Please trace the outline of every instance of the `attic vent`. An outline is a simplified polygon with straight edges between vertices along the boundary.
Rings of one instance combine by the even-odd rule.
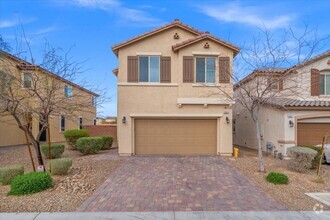
[[[179,33],[175,33],[173,37],[175,39],[179,39],[180,38],[178,34]]]
[[[210,47],[207,41],[204,46],[205,49],[208,49]]]

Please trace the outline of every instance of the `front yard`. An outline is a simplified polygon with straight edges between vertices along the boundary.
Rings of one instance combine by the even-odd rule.
[[[73,165],[68,175],[60,176],[58,175],[53,177],[54,186],[51,188],[42,192],[30,195],[18,196],[6,196],[11,186],[7,185],[4,186],[0,184],[0,212],[33,212],[37,211],[44,212],[57,212],[75,211],[95,190],[112,172],[114,172],[121,163],[121,159],[116,155],[117,149],[105,150],[93,155],[82,156],[77,150],[70,150],[66,148],[63,157],[69,157],[73,158]],[[32,167],[28,154],[28,150],[27,146],[19,146],[15,147],[6,147],[0,148],[0,167],[6,166],[12,164],[20,164],[24,165],[25,173],[32,171]],[[46,164],[46,168],[48,168],[47,161],[49,160],[45,160]],[[34,149],[31,150],[34,154]]]
[[[306,173],[299,173],[291,171],[287,168],[287,160],[274,159],[272,155],[266,156],[264,158],[267,173],[262,173],[258,172],[258,166],[257,151],[245,148],[239,148],[239,158],[228,158],[229,161],[236,167],[250,180],[276,200],[290,210],[301,210],[312,211],[314,206],[319,202],[304,194],[310,192],[330,192],[330,165],[322,165],[322,176],[324,180],[324,184],[313,182],[316,178],[316,170],[311,170]],[[276,185],[266,182],[265,179],[269,172],[280,172],[286,174],[289,178],[289,185]],[[323,204],[325,210],[330,210],[330,207]]]

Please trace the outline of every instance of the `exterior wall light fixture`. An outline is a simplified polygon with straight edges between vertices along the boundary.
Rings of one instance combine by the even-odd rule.
[[[226,123],[229,124],[230,122],[230,121],[228,117],[226,117]]]
[[[125,124],[126,124],[126,119],[125,115],[122,119],[122,123]]]
[[[290,127],[294,127],[294,122],[291,120],[289,120],[289,125]]]

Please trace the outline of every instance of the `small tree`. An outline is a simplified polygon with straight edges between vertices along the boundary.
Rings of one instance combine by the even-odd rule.
[[[80,63],[73,61],[68,52],[63,55],[59,55],[60,50],[50,46],[50,44],[46,43],[41,63],[37,66],[34,62],[30,63],[17,58],[3,51],[0,51],[0,59],[1,63],[0,76],[0,119],[8,116],[15,120],[19,128],[27,134],[35,149],[39,165],[44,165],[40,149],[40,143],[41,135],[50,127],[50,117],[65,115],[69,119],[78,117],[77,113],[85,112],[94,113],[91,111],[92,97],[96,98],[97,94],[90,93],[86,93],[86,89],[70,82],[75,80],[78,74],[82,72]],[[30,124],[33,117],[40,123],[40,128],[36,135],[32,130]],[[66,97],[63,93],[65,89],[65,84],[70,84],[78,89],[67,91],[70,97]],[[23,51],[18,51],[17,56],[21,56]],[[31,60],[35,60],[30,49]],[[85,83],[82,83],[84,87],[89,86]],[[22,75],[22,71],[27,74]]]

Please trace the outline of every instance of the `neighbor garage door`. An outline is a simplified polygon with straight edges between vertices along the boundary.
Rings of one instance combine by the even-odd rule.
[[[330,124],[328,123],[298,123],[297,132],[297,141],[299,146],[307,146],[321,144],[323,136],[328,135],[330,134]]]
[[[135,119],[135,153],[138,154],[203,154],[212,155],[216,154],[217,138],[217,120],[210,120],[200,119],[196,120],[188,119],[168,119],[164,120],[158,119]]]

